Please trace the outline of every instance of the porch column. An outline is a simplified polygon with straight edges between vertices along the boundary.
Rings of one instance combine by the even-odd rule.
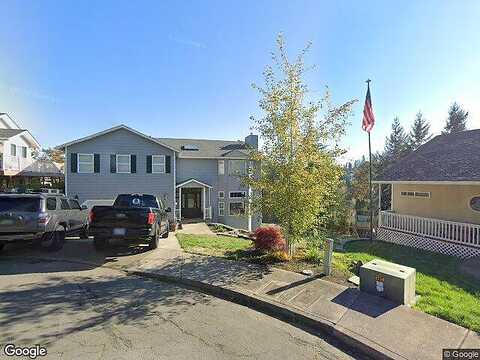
[[[203,218],[205,221],[206,217],[206,201],[205,203],[206,197],[206,193],[205,186],[203,186],[202,190],[202,194],[203,200],[202,198],[203,210]]]
[[[182,219],[181,213],[182,199],[181,194],[182,196],[182,188],[180,187],[178,188],[179,192],[179,198],[178,203],[179,213],[179,217],[178,221],[182,222],[181,221],[181,217]]]
[[[383,184],[379,183],[378,192],[378,209],[379,207],[378,214],[378,226],[379,228],[382,224],[381,210],[382,210],[381,204],[382,204],[381,200],[382,196],[382,185]]]

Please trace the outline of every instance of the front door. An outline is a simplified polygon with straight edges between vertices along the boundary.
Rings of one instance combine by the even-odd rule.
[[[202,197],[202,188],[182,188],[181,195],[181,210],[182,218],[202,218],[203,216],[201,199]]]

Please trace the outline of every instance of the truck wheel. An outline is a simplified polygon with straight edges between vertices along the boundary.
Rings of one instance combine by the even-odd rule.
[[[41,248],[47,251],[56,251],[60,250],[63,246],[65,241],[65,229],[61,226],[57,226],[53,232],[48,232],[44,234],[41,240],[40,244]]]
[[[104,238],[94,237],[94,246],[96,250],[103,250],[107,247],[108,243],[107,239]]]
[[[166,231],[162,234],[162,238],[168,238],[169,234],[170,226],[169,222],[167,222]]]
[[[149,247],[151,250],[156,249],[158,248],[159,238],[158,229],[155,230],[155,235],[152,236],[149,243]]]

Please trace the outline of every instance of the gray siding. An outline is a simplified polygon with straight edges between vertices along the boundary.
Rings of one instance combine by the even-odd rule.
[[[113,199],[120,193],[144,193],[153,194],[164,200],[168,207],[174,208],[174,187],[173,160],[174,152],[171,150],[123,129],[67,147],[66,156],[66,173],[67,191],[69,196],[78,195],[80,202],[95,199]],[[89,174],[79,173],[72,173],[70,164],[71,158],[70,153],[100,153],[100,173]],[[135,154],[137,158],[137,172],[132,174],[110,173],[110,154]],[[171,174],[147,174],[146,169],[146,157],[153,154],[171,156]]]

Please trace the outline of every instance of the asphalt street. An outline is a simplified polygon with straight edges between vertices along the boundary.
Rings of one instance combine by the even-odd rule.
[[[99,264],[110,264],[119,268],[142,259],[145,253],[142,249],[116,249],[110,254],[96,254],[88,240],[68,242],[63,252],[65,261],[41,260],[38,251],[27,247],[11,247],[0,259],[0,358],[8,358],[4,353],[4,345],[12,342],[16,346],[32,346],[37,344],[48,349],[46,359],[246,359],[346,359],[350,357],[332,345],[319,338],[290,325],[245,307],[187,289],[156,281],[127,275],[123,272],[110,267],[91,265],[91,260],[96,259]],[[90,260],[88,265],[68,260],[69,256],[79,259],[80,250]],[[30,254],[38,257],[29,259]]]

